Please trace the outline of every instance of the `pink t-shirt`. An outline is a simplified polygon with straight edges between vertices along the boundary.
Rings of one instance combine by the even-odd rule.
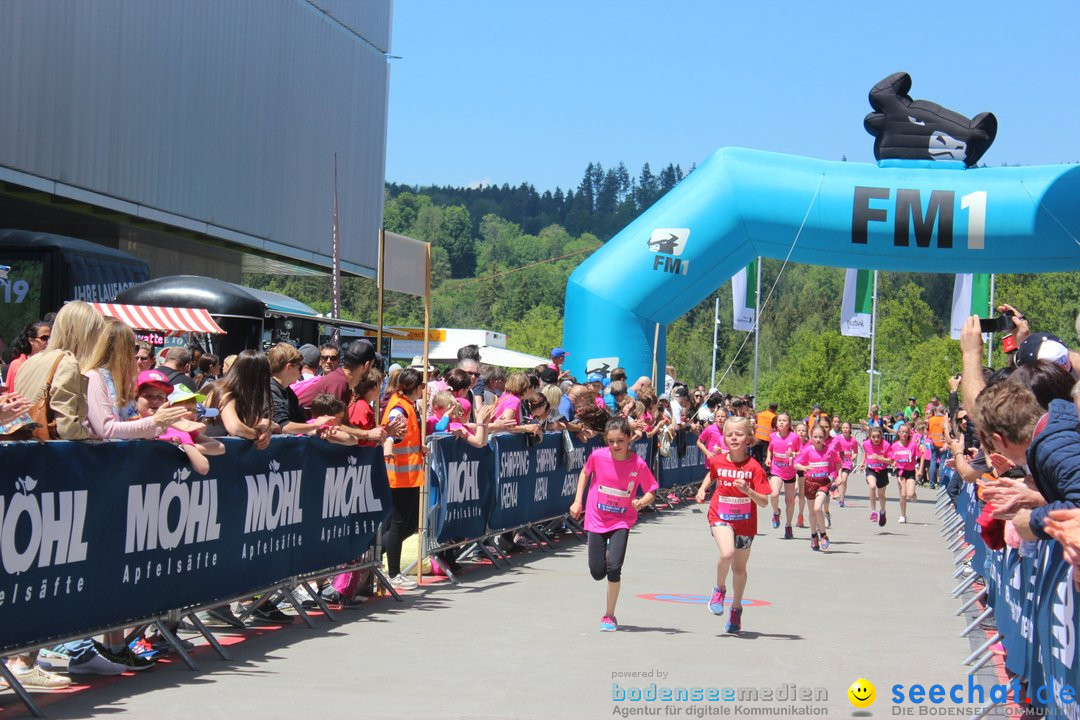
[[[769,449],[771,456],[770,475],[786,480],[795,479],[796,471],[793,463],[794,458],[788,455],[793,451],[797,453],[802,447],[800,438],[796,432],[789,431],[786,437],[781,437],[777,431],[770,434]]]
[[[828,478],[835,477],[840,468],[840,457],[827,445],[821,453],[812,445],[808,445],[799,451],[794,462],[809,468],[804,474],[807,479],[823,480]]]
[[[831,447],[839,456],[841,460],[841,468],[847,470],[851,470],[858,451],[858,442],[854,437],[846,439],[843,435],[839,435],[832,439]]]
[[[178,445],[193,445],[197,444],[197,439],[199,435],[199,431],[190,432],[181,431],[173,427],[170,427],[157,437],[160,440],[170,441],[174,439],[178,440]]]
[[[609,448],[600,448],[590,454],[583,470],[592,475],[585,508],[585,530],[592,532],[604,532],[624,528],[629,529],[636,523],[638,514],[632,505],[639,489],[644,493],[653,492],[658,489],[658,484],[644,459],[632,452],[626,460],[614,461]]]
[[[711,453],[726,453],[728,450],[723,434],[722,427],[715,424],[711,424],[701,432],[698,439],[706,448]]]
[[[498,419],[502,417],[507,409],[513,410],[513,417],[516,423],[520,424],[522,419],[521,410],[521,399],[509,392],[505,392],[500,397],[495,410],[494,419]]]
[[[914,433],[913,437],[918,444],[919,445],[917,457],[926,460],[930,460],[930,441],[927,435],[920,433]]]
[[[914,470],[917,462],[918,443],[912,438],[909,438],[908,444],[905,445],[898,440],[892,443],[889,449],[889,457],[895,461],[898,469],[903,470]]]
[[[889,452],[889,445],[883,441],[875,447],[868,438],[862,442],[865,458],[865,463],[867,468],[873,470],[880,470],[886,468],[890,462],[886,459],[875,459],[870,456],[875,455],[888,458]]]

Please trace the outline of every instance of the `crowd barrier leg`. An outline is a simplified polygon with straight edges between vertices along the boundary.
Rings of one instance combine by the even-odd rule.
[[[553,549],[551,546],[551,539],[542,533],[541,529],[531,526],[527,526],[522,530],[535,541],[540,549],[547,552],[551,552]]]
[[[15,693],[19,700],[34,717],[43,718],[45,716],[30,695],[16,678],[15,674],[11,671],[6,662],[0,659],[0,675],[4,678],[8,685]]]
[[[579,538],[584,539],[587,537],[583,527],[580,522],[568,516],[565,521],[566,523]]]
[[[966,541],[962,534],[960,535],[949,545],[948,550],[950,552],[955,553]]]
[[[966,578],[953,590],[952,595],[953,598],[958,598],[971,586],[981,578],[978,574],[973,572],[971,575]]]
[[[948,521],[943,527],[941,534],[943,536],[947,536],[962,526],[964,521],[961,516],[957,515],[957,516]]]
[[[954,557],[954,564],[961,564],[967,559],[968,555],[974,554],[976,548],[972,545],[968,545],[967,547],[962,550],[959,554]]]
[[[279,595],[283,595],[285,600],[291,605],[309,629],[314,629],[315,625],[311,617],[302,606],[302,604],[295,595],[292,588],[297,584],[294,582],[288,586],[279,588],[274,595],[274,600]],[[271,604],[274,604],[272,599]]]
[[[229,661],[231,657],[217,639],[216,637],[198,617],[196,612],[190,612],[185,617],[207,641],[219,656],[222,660]]]
[[[993,654],[990,648],[995,644],[1003,639],[1003,635],[999,632],[995,632],[995,634],[967,657],[962,664],[966,665],[970,665],[986,653]],[[967,674],[974,674],[974,671],[986,664],[983,662]]]
[[[337,622],[337,617],[333,614],[325,600],[318,591],[317,583],[313,585],[306,580],[299,583],[310,596],[329,621],[333,622]]]
[[[984,611],[977,616],[960,634],[959,637],[965,637],[977,628],[981,623],[989,618],[993,613],[993,607],[987,607]]]
[[[154,621],[154,625],[161,636],[165,639],[189,670],[195,671],[198,670],[198,666],[184,647],[183,644],[176,635],[172,632],[164,621],[159,619]]]
[[[973,605],[986,597],[988,593],[987,587],[983,587],[979,592],[974,595],[961,606],[954,614],[956,616],[960,616],[965,612]]]

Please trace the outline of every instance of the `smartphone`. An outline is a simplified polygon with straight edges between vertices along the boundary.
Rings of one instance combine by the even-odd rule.
[[[980,328],[982,333],[991,333],[1011,331],[1014,327],[1011,313],[1006,312],[993,318],[980,318]]]
[[[1002,343],[1002,349],[1006,354],[1015,352],[1018,348],[1016,341],[1012,334],[1004,336]]]

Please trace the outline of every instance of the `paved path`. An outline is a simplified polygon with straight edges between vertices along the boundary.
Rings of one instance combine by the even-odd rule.
[[[953,615],[951,560],[938,531],[929,491],[910,512],[910,524],[900,526],[894,498],[886,528],[870,523],[864,493],[853,494],[846,509],[833,508],[832,552],[825,554],[810,551],[807,530],[796,530],[796,541],[783,541],[763,517],[750,565],[747,597],[758,602],[745,608],[743,634],[725,635],[722,619],[708,614],[703,604],[649,599],[644,595],[704,595],[711,589],[717,552],[705,528],[704,505],[655,514],[631,535],[618,614],[623,627],[616,633],[597,632],[605,588],[587,575],[584,543],[564,541],[556,552],[516,556],[513,570],[472,572],[457,587],[444,584],[409,593],[404,604],[381,599],[342,613],[347,622],[251,632],[247,641],[232,646],[233,662],[223,662],[204,650],[198,655],[201,671],[191,673],[176,663],[133,678],[100,679],[92,690],[50,698],[45,708],[50,717],[221,718],[607,718],[623,707],[650,707],[663,717],[797,705],[814,709],[818,717],[852,717],[846,688],[862,676],[877,685],[879,699],[871,711],[880,718],[890,715],[889,688],[896,683],[952,684],[966,680],[959,662],[970,652],[969,641],[956,637],[964,623]],[[817,702],[614,703],[612,685],[646,687],[655,681],[659,687],[777,688],[791,684],[828,696]],[[10,693],[5,693],[0,718],[21,716]]]

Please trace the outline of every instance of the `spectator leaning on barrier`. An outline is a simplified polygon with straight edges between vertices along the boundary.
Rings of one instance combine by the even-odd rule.
[[[227,435],[251,440],[259,450],[267,449],[275,425],[272,420],[273,406],[270,390],[271,379],[269,362],[265,354],[249,349],[240,353],[226,376],[212,386],[206,400],[206,407],[218,409],[220,414],[214,423],[207,426],[207,435]]]
[[[481,382],[485,388],[483,394],[483,405],[496,404],[505,390],[506,382],[508,376],[505,369],[501,367],[489,365],[482,365]]]
[[[41,321],[37,321],[26,326],[14,342],[14,349],[16,356],[9,364],[6,375],[6,385],[9,390],[14,389],[18,371],[22,365],[29,357],[44,351],[48,348],[51,335],[51,324]]]
[[[273,408],[272,419],[282,433],[299,435],[304,434],[315,434],[318,428],[328,423],[333,423],[335,418],[326,416],[316,417],[314,423],[308,423],[308,414],[301,408],[298,398],[290,385],[299,379],[302,363],[302,354],[288,343],[278,343],[266,353],[270,371],[270,392]]]
[[[306,384],[296,391],[301,406],[305,408],[309,407],[313,398],[317,395],[323,393],[330,393],[347,404],[351,400],[352,394],[348,379],[342,367],[342,356],[340,348],[335,343],[326,343],[320,351],[320,361],[322,369],[322,375],[316,380]],[[369,343],[362,341],[355,341],[349,345],[350,349],[359,342],[370,350],[365,351],[366,362],[373,364],[375,359],[374,347]]]

